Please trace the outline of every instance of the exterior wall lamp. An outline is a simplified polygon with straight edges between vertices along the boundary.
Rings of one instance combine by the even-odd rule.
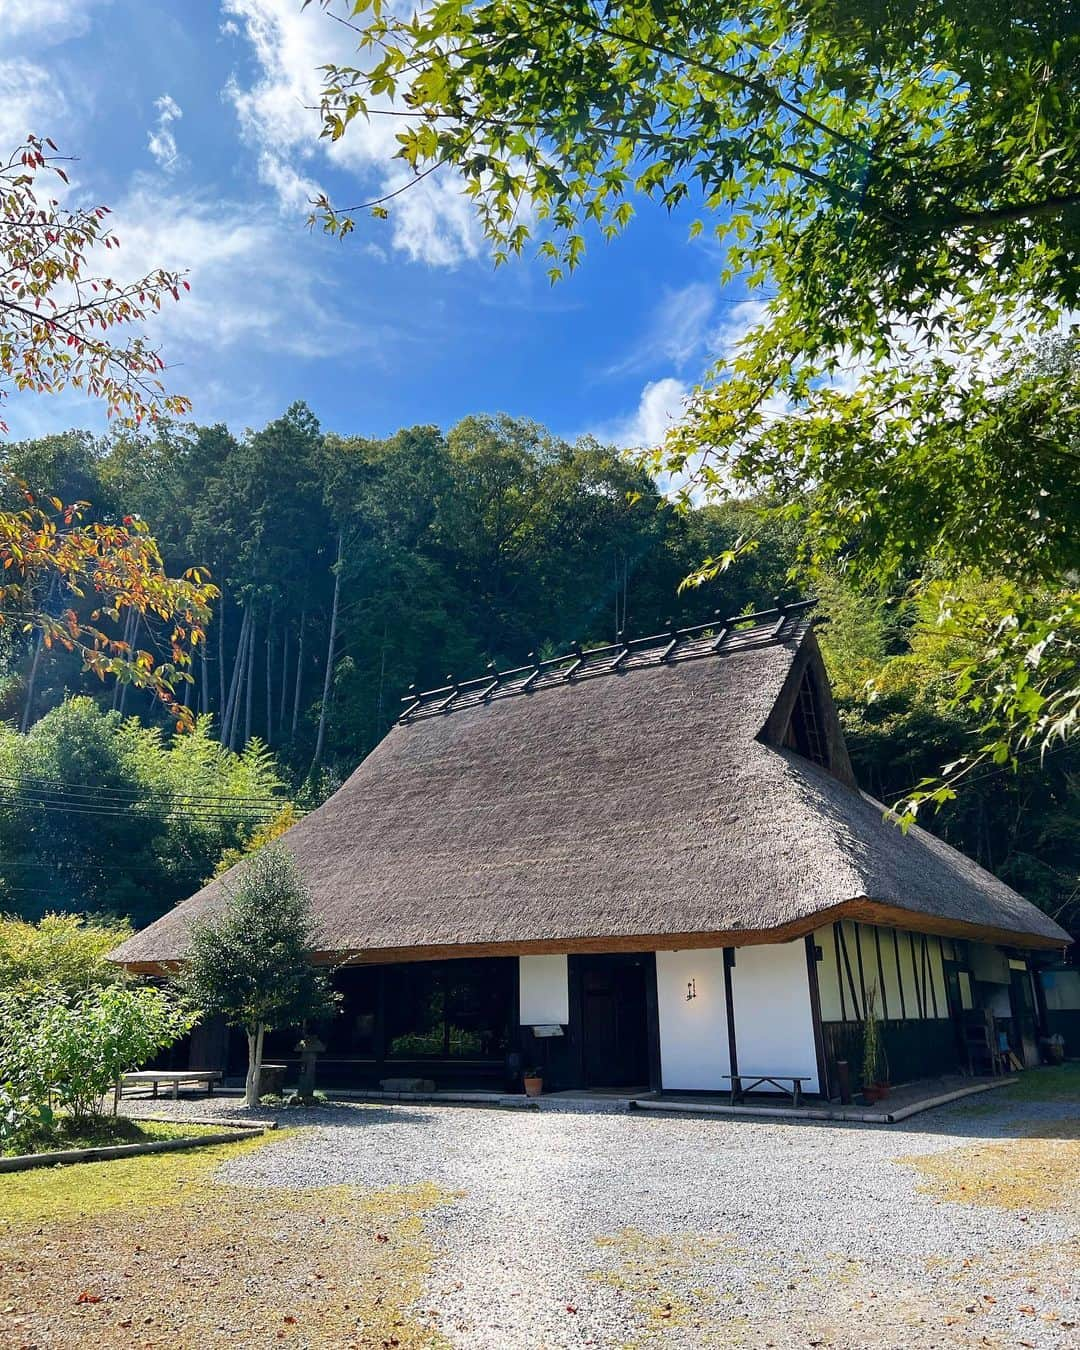
[[[688,981],[687,986],[686,1001],[689,1001],[697,997],[696,988],[696,982],[694,978],[692,978]]]

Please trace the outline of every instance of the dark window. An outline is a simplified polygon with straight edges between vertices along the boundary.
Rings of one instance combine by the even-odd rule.
[[[827,741],[820,712],[820,703],[816,681],[812,671],[808,668],[803,677],[792,713],[785,744],[796,750],[806,758],[827,768],[830,764]]]
[[[334,986],[342,995],[336,1016],[318,1024],[317,1031],[327,1048],[326,1056],[335,1059],[372,1059],[376,1052],[375,1040],[378,994],[379,970],[369,967],[355,967],[338,971],[334,978]]]
[[[387,1058],[401,1059],[444,1058],[471,1060],[501,1060],[509,1047],[509,1025],[513,993],[512,962],[493,960],[484,962],[459,961],[416,964],[386,969]]]

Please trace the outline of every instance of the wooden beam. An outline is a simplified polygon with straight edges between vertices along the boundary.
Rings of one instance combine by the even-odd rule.
[[[808,934],[805,939],[809,993],[819,1084],[819,1092],[824,1099],[829,1100],[831,1096],[827,1061],[825,1052],[821,1013],[818,973],[817,942],[814,934]]]
[[[735,961],[735,949],[729,947],[724,950],[723,961],[724,984],[729,1054],[729,1073],[732,1078],[733,1088],[738,1074],[737,1043],[734,1010],[732,971]]]

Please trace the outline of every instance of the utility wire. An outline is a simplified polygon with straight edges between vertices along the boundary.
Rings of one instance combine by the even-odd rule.
[[[282,804],[285,799],[267,795],[240,795],[179,792],[173,789],[152,786],[127,788],[115,787],[98,787],[86,784],[72,784],[63,780],[27,777],[19,777],[0,774],[0,791],[5,784],[13,785],[18,791],[68,793],[80,795],[93,795],[104,800],[111,798],[131,798],[139,801],[158,796],[166,796],[176,801],[191,802],[195,804]]]
[[[60,801],[47,801],[4,796],[0,793],[0,808],[9,807],[26,810],[38,809],[43,811],[121,819],[146,816],[145,812],[138,810],[140,803],[132,803],[126,806],[96,806],[84,803],[67,803]],[[250,822],[265,823],[273,819],[276,812],[271,810],[253,811],[245,813],[209,811],[205,809],[190,809],[185,812],[188,819],[198,823],[246,824]]]

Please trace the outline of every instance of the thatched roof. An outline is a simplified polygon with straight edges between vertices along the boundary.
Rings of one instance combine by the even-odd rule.
[[[411,719],[396,725],[338,792],[284,836],[311,890],[322,954],[359,960],[522,951],[670,947],[784,940],[843,915],[1033,947],[1060,946],[1070,939],[1051,919],[975,863],[917,827],[904,834],[875,801],[856,789],[815,642],[802,616],[788,612],[726,637],[717,650],[714,634],[639,649],[606,673],[595,663],[588,679],[553,677],[488,698],[457,696],[448,711],[438,713],[435,698],[410,703]],[[115,958],[145,969],[183,959],[189,920],[221,903],[235,868],[121,946]],[[817,684],[816,711],[828,748],[826,769],[790,747],[789,721],[809,669]]]

